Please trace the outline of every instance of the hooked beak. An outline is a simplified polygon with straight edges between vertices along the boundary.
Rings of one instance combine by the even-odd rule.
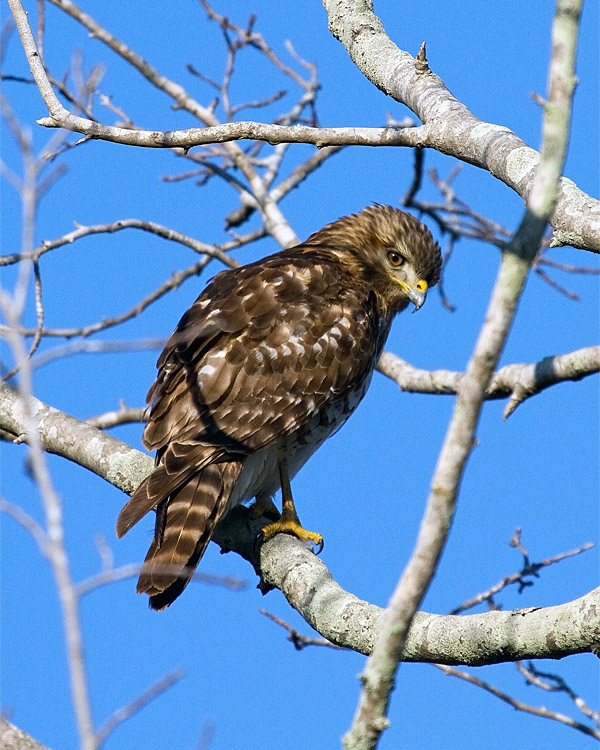
[[[413,313],[417,311],[421,308],[425,301],[427,296],[427,290],[422,291],[412,288],[407,288],[407,295],[409,299],[414,305]]]
[[[416,287],[413,287],[402,281],[396,281],[402,288],[411,302],[412,302],[414,306],[413,313],[420,309],[426,300],[427,294],[427,283],[423,280],[418,280]]]

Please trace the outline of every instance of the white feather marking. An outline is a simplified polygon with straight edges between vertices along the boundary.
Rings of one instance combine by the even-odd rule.
[[[278,356],[278,352],[276,348],[268,346],[269,345],[263,345],[262,350],[267,357],[271,360],[275,360]]]
[[[295,334],[289,337],[288,342],[289,346],[293,348],[296,354],[300,356],[303,356],[305,352],[305,348],[300,339],[299,336]]]
[[[212,376],[216,369],[213,365],[209,364],[205,364],[198,372],[197,377],[199,381],[202,376]]]

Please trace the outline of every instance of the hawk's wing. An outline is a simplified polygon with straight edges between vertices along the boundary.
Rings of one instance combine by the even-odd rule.
[[[271,256],[258,263],[218,274],[183,317],[158,360],[159,374],[148,395],[150,414],[143,441],[147,448],[156,450],[157,469],[142,484],[120,514],[117,530],[120,537],[159,502],[192,478],[200,469],[216,462],[236,460],[293,434],[318,413],[327,419],[323,410],[362,385],[371,372],[385,337],[370,290],[329,258],[297,248]]]
[[[181,320],[159,360],[159,374],[147,397],[151,405],[150,420],[143,437],[147,447],[162,452],[169,443],[199,443],[213,448],[215,454],[248,454],[296,431],[327,404],[344,396],[359,385],[372,370],[383,337],[368,290],[331,260],[296,251],[279,254],[249,266],[219,274]]]

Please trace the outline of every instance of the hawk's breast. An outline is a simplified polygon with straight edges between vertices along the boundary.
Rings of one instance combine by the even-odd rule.
[[[319,411],[315,413],[300,427],[288,436],[278,440],[244,458],[242,471],[227,506],[227,512],[240,503],[258,497],[262,498],[271,497],[280,489],[279,464],[282,456],[286,456],[290,481],[294,477],[317,449],[330,437],[341,428],[357,407],[368,389],[372,374],[372,370],[358,385],[343,396],[329,402]]]

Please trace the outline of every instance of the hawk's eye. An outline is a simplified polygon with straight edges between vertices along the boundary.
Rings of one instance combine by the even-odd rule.
[[[400,267],[405,263],[405,259],[402,255],[395,251],[391,250],[387,254],[387,258],[391,266],[396,268]]]

